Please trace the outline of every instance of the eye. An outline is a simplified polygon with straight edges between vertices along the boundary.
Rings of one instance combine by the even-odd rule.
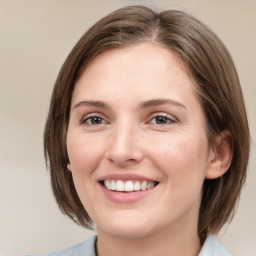
[[[104,119],[98,116],[88,116],[90,117],[86,117],[82,120],[82,124],[93,125],[97,125],[104,124],[107,122]]]
[[[163,115],[158,115],[156,116],[150,120],[150,123],[164,125],[164,124],[173,123],[175,122],[175,120],[167,116]]]

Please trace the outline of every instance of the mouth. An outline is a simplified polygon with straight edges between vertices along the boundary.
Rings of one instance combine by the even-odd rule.
[[[137,180],[138,181],[128,180],[124,181],[122,180],[106,179],[99,182],[109,191],[124,192],[135,192],[148,190],[153,188],[157,186],[159,183],[155,181]]]

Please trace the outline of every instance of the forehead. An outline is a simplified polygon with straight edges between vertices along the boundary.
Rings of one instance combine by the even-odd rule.
[[[188,71],[187,67],[181,58],[174,51],[152,43],[143,43],[119,49],[113,49],[105,51],[94,58],[87,67],[78,80],[75,86],[75,93],[82,88],[88,92],[92,91],[105,89],[106,84],[110,90],[116,84],[119,90],[125,87],[133,88],[136,84],[136,91],[140,88],[144,90],[146,85],[148,89],[152,88],[159,89],[164,89],[168,90],[175,85],[182,91],[186,87],[194,88],[194,85]],[[182,84],[184,86],[178,86]]]

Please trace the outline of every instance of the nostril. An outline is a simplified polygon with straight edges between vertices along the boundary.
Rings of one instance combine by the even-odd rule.
[[[129,164],[133,164],[139,161],[143,158],[143,154],[138,139],[135,138],[136,131],[134,131],[134,127],[128,125],[127,127],[127,121],[126,123],[121,125],[121,127],[116,128],[115,133],[109,138],[109,142],[106,153],[106,157],[109,161],[113,162],[119,166],[121,166]]]
[[[118,166],[124,166],[132,164],[139,162],[140,162],[143,157],[144,156],[140,153],[132,152],[109,152],[106,154],[106,158],[110,161],[114,163]]]

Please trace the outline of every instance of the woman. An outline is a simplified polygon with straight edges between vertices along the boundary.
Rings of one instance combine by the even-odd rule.
[[[145,7],[125,7],[110,14],[98,22],[80,39],[67,58],[59,74],[54,89],[44,135],[45,154],[51,173],[52,188],[60,209],[79,225],[90,228],[92,223],[96,222],[98,235],[83,243],[56,254],[67,255],[76,254],[105,256],[110,255],[231,255],[214,237],[225,223],[231,219],[245,179],[249,152],[249,129],[241,90],[238,77],[230,55],[225,47],[215,34],[199,21],[187,14],[179,11],[168,11],[157,13]]]

